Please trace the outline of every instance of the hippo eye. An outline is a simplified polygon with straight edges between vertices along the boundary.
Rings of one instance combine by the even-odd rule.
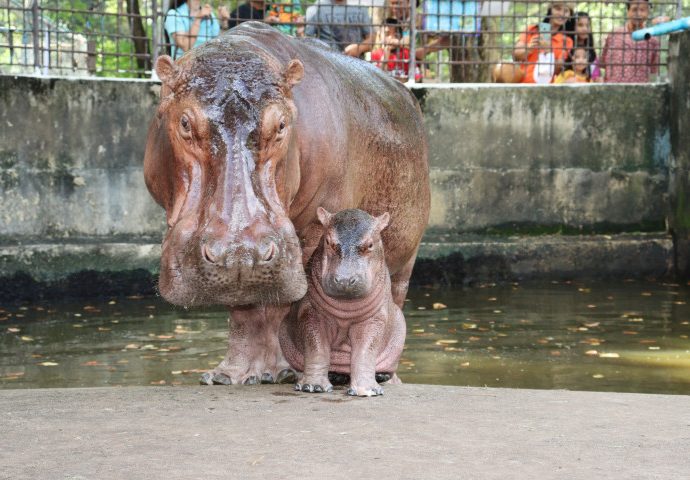
[[[279,131],[279,133],[283,131],[284,130],[286,125],[285,126],[285,121],[281,121],[279,125],[278,133]]]
[[[191,123],[187,115],[183,114],[180,119],[181,135],[185,138],[191,138]]]

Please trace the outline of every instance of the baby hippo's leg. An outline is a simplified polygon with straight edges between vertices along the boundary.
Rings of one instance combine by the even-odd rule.
[[[384,394],[383,389],[377,382],[375,377],[376,362],[378,353],[380,348],[381,338],[384,328],[384,321],[377,319],[372,319],[372,321],[366,321],[351,326],[349,335],[352,348],[351,367],[351,383],[347,393],[353,396],[375,396]]]
[[[330,363],[330,342],[325,327],[318,317],[309,309],[303,313],[301,321],[303,328],[302,337],[304,340],[304,371],[295,386],[295,390],[300,390],[304,392],[315,393],[332,392],[333,387],[328,378],[328,371]]]

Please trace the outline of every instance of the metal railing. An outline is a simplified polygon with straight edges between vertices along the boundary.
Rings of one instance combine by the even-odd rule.
[[[556,81],[603,80],[607,74],[611,81],[657,81],[666,78],[667,37],[657,37],[650,41],[632,42],[625,27],[636,22],[644,12],[631,14],[631,8],[648,6],[648,23],[681,17],[683,9],[682,0],[663,0],[655,2],[617,0],[609,2],[510,2],[501,0],[471,1],[447,0],[382,0],[290,0],[271,2],[256,0],[250,3],[214,1],[205,12],[190,11],[189,6],[197,7],[196,0],[180,6],[177,0],[0,0],[0,74],[25,73],[119,77],[149,77],[157,55],[182,53],[188,46],[223,32],[225,28],[251,18],[263,21],[295,36],[315,36],[339,49],[373,63],[402,81],[421,82]],[[189,36],[195,22],[200,25],[196,38]],[[586,56],[588,68],[582,70],[582,56]],[[579,16],[566,21],[571,16],[570,8]]]

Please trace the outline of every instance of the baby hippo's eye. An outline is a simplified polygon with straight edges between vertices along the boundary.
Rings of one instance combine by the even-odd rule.
[[[373,242],[371,242],[364,244],[360,245],[359,250],[361,254],[363,254],[370,253],[373,249]]]
[[[284,119],[283,121],[282,119],[279,125],[278,133],[282,133],[285,128],[286,127]]]

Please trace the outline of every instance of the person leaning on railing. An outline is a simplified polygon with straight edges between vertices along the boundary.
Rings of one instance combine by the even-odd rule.
[[[193,47],[198,46],[218,35],[220,31],[220,26],[209,4],[202,5],[200,0],[173,0],[173,8],[169,10],[166,16],[164,27],[171,43],[171,54],[174,59],[181,57],[184,53]]]
[[[522,63],[521,69],[523,73],[520,83],[552,83],[554,78],[563,68],[565,59],[573,46],[573,41],[565,35],[564,28],[567,21],[574,11],[574,4],[563,2],[554,2],[549,5],[546,17],[542,22],[550,25],[550,41],[540,34],[539,25],[532,25],[521,35],[513,50],[514,61]]]
[[[358,57],[371,50],[374,42],[374,35],[371,25],[371,19],[365,6],[348,5],[346,0],[319,0],[308,8],[306,14],[306,20],[305,35],[317,38],[349,56]]]
[[[626,25],[616,28],[607,36],[600,61],[600,67],[605,69],[605,81],[619,83],[648,82],[653,74],[658,73],[658,69],[660,57],[660,42],[655,36],[647,40],[637,41],[632,40],[631,33],[645,27],[650,14],[650,6],[648,0],[628,0],[626,4]],[[659,17],[653,20],[652,24],[668,21],[668,17]]]

